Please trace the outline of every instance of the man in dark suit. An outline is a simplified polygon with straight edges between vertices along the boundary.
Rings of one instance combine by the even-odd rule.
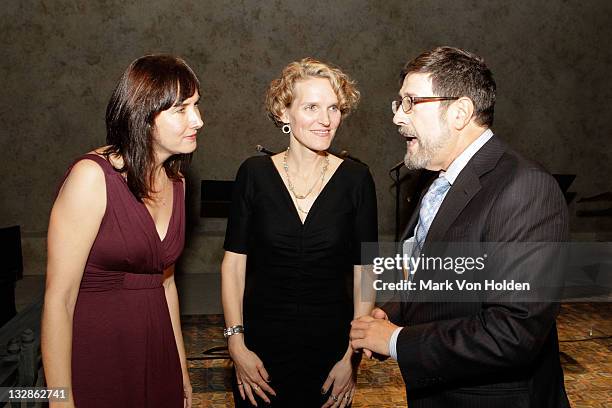
[[[492,131],[496,86],[491,73],[480,57],[457,48],[441,47],[424,53],[408,63],[402,71],[402,84],[398,99],[393,102],[394,122],[407,142],[406,166],[410,169],[426,169],[437,173],[410,222],[402,240],[414,245],[420,253],[429,253],[437,243],[461,242],[498,243],[503,244],[564,242],[568,236],[568,219],[565,201],[554,179],[537,165],[523,158],[494,135]],[[395,300],[352,322],[352,347],[396,359],[404,378],[409,408],[442,407],[548,408],[569,407],[559,359],[556,320],[558,305],[551,299],[537,297],[529,301],[514,301],[500,293],[483,294],[470,302],[455,302],[419,294],[401,292]],[[519,265],[521,272],[532,282],[540,282],[559,275],[542,251],[528,250],[520,253],[520,262],[502,257],[487,272],[503,278]],[[426,275],[417,269],[413,279],[421,279]]]

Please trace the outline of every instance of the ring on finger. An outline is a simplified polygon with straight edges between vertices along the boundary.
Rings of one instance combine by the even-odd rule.
[[[255,384],[253,386],[252,384],[252,388],[256,391],[259,390],[259,386]]]
[[[335,403],[336,402],[339,400],[338,396],[332,394],[331,397]]]

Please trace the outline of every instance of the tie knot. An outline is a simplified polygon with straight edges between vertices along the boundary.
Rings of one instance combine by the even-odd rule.
[[[443,176],[439,176],[432,184],[429,190],[432,194],[436,196],[444,193],[449,189],[450,185],[450,184],[447,179]]]

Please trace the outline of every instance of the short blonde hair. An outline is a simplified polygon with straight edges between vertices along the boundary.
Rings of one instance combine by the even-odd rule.
[[[360,98],[360,93],[356,88],[355,83],[343,72],[338,68],[309,57],[292,62],[285,67],[282,72],[280,78],[274,79],[270,84],[266,93],[265,100],[265,107],[269,117],[278,127],[283,125],[281,118],[283,110],[292,104],[294,97],[294,87],[296,82],[310,78],[327,78],[338,98],[338,106],[343,118],[350,114],[350,112],[356,108]]]

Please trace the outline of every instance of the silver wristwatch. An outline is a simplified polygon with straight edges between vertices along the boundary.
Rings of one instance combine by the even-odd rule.
[[[224,337],[227,338],[233,335],[240,333],[244,333],[244,329],[243,325],[234,325],[236,326],[229,327],[224,329],[223,332]]]

